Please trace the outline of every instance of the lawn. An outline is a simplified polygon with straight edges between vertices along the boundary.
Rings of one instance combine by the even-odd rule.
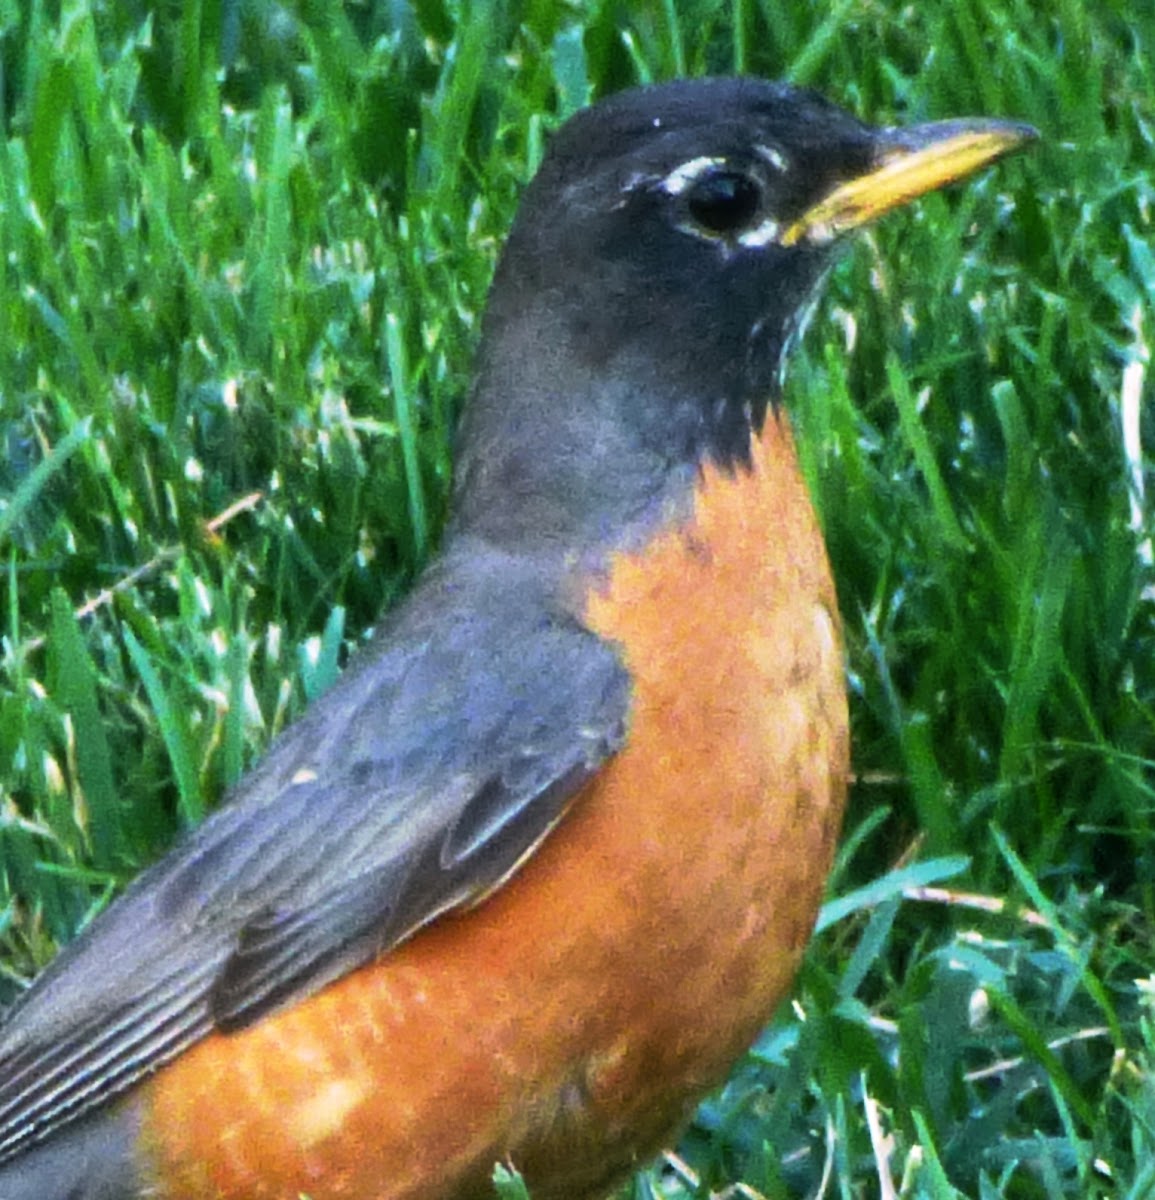
[[[1155,327],[1155,6],[1118,0],[785,3],[485,4],[230,0],[150,6],[141,0],[0,0],[0,1002],[7,1001],[142,867],[212,808],[279,730],[319,694],[436,547],[451,477],[451,444],[495,253],[551,129],[585,102],[636,82],[736,70],[803,83],[882,124],[982,114],[1031,121],[1043,135],[1034,151],[884,221],[848,253],[790,370],[786,390],[837,578],[848,646],[856,779],[830,898],[794,996],[667,1159],[632,1184],[635,1197],[703,1196],[740,1181],[759,1196],[1086,1198],[1155,1196],[1155,606],[1145,448],[1155,442],[1150,348]]]

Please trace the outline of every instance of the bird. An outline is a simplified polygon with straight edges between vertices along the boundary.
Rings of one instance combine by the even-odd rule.
[[[781,396],[785,368],[842,245],[867,223],[1027,145],[1036,132],[1012,120],[966,119],[897,127],[872,126],[813,92],[748,76],[669,82],[615,93],[562,122],[527,188],[495,270],[460,428],[450,515],[438,553],[329,691],[283,733],[211,816],[127,888],[26,990],[0,1025],[0,1200],[480,1200],[491,1195],[495,1163],[516,1167],[536,1200],[596,1200],[670,1142],[703,1095],[720,1083],[789,990],[815,921],[839,831],[850,765],[845,668],[834,581]]]

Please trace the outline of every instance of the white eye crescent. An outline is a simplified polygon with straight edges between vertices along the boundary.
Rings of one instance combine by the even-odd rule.
[[[725,167],[725,159],[703,156],[687,161],[668,174],[662,182],[661,187],[670,196],[680,196],[706,173]]]

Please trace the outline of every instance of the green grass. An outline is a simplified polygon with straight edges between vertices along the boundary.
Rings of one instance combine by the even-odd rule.
[[[766,1197],[825,1196],[1148,1197],[1155,1191],[1155,603],[1123,442],[1125,376],[1151,402],[1155,295],[1155,9],[1117,1],[790,4],[480,5],[192,0],[182,4],[0,2],[0,588],[0,988],[8,998],[90,914],[209,807],[314,694],[436,545],[450,477],[450,438],[496,248],[549,129],[588,99],[640,80],[741,69],[811,85],[876,121],[991,114],[1033,121],[1045,135],[1038,151],[884,223],[845,262],[792,370],[788,392],[837,575],[849,646],[857,780],[828,912],[795,996],[677,1148],[683,1167],[639,1175],[632,1195],[682,1197],[740,1180]],[[1142,445],[1155,441],[1155,421],[1139,413]]]

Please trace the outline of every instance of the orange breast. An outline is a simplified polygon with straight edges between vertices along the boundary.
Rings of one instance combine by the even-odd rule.
[[[240,1034],[210,1037],[157,1075],[143,1093],[144,1143],[166,1200],[467,1200],[489,1196],[493,1163],[509,1159],[527,1174],[536,1200],[577,1200],[595,1196],[669,1137],[699,1095],[719,1081],[787,991],[813,923],[837,833],[847,773],[847,720],[835,600],[824,552],[784,418],[771,413],[750,473],[705,469],[692,522],[615,561],[606,585],[587,596],[585,617],[591,628],[619,643],[636,685],[628,746],[586,789],[564,821],[512,880],[472,912],[443,919],[388,956]]]

